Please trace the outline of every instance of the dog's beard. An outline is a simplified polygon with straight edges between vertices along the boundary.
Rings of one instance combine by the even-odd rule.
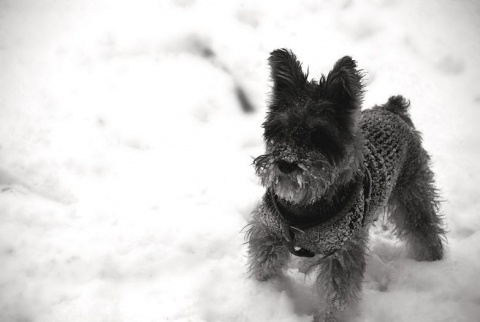
[[[319,177],[315,178],[309,175],[297,173],[295,174],[287,175],[283,174],[276,177],[275,181],[269,185],[275,194],[279,197],[295,204],[308,204],[313,203],[321,198],[330,185],[330,183]]]
[[[333,183],[338,174],[333,167],[324,162],[320,162],[314,163],[306,161],[297,163],[299,169],[287,174],[281,172],[275,162],[276,160],[267,154],[259,157],[255,159],[254,163],[256,167],[257,175],[261,178],[261,182],[263,186],[270,189],[279,197],[287,201],[297,204],[310,204],[315,202],[322,198],[327,190]]]
[[[273,193],[279,197],[285,200],[295,204],[307,204],[312,203],[318,199],[323,195],[324,189],[318,189],[314,191],[311,190],[310,187],[300,185],[300,184],[284,177],[279,177],[276,181],[272,186]]]

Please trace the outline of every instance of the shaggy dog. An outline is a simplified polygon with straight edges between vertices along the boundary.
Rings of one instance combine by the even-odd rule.
[[[263,200],[253,212],[246,233],[251,276],[262,282],[279,274],[292,255],[312,258],[313,268],[318,275],[317,287],[325,308],[318,312],[316,319],[335,320],[339,312],[359,298],[365,269],[365,256],[370,227],[384,209],[389,209],[389,220],[394,224],[397,236],[406,242],[411,257],[420,261],[433,261],[442,259],[445,230],[437,210],[439,203],[427,152],[422,148],[420,134],[415,128],[408,114],[409,102],[401,96],[391,97],[386,104],[361,111],[363,91],[362,76],[354,60],[347,56],[338,60],[327,76],[322,75],[318,81],[309,81],[295,55],[287,48],[272,51],[269,61],[273,88],[269,110],[263,125],[266,153],[253,160],[256,172],[266,190]]]

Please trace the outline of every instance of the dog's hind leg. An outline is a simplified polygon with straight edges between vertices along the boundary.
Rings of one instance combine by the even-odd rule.
[[[259,220],[259,212],[263,210],[261,205],[254,211],[254,215],[252,219],[246,227],[246,238],[248,245],[248,257],[249,271],[250,275],[260,281],[265,281],[275,276],[279,276],[283,267],[285,267],[290,257],[290,253],[287,248],[276,236],[272,235],[267,226]]]
[[[433,174],[429,168],[428,163],[428,156],[422,151],[417,171],[414,171],[410,177],[408,184],[395,188],[390,199],[389,204],[391,211],[389,219],[396,225],[395,230],[399,238],[406,241],[409,257],[419,261],[433,261],[442,259],[443,255],[443,242],[445,239],[445,231],[442,218],[438,213],[439,207],[438,195],[434,185]]]

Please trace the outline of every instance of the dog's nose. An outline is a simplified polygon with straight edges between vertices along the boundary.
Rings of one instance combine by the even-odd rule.
[[[280,171],[285,174],[289,174],[298,169],[300,169],[297,164],[288,162],[281,160],[282,161],[277,161],[277,165]]]

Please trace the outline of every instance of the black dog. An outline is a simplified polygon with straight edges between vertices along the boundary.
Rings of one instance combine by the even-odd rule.
[[[360,297],[365,264],[369,226],[377,219],[379,212],[388,209],[390,221],[394,222],[397,235],[406,242],[411,257],[417,260],[433,261],[442,259],[445,231],[438,210],[438,198],[429,164],[429,156],[422,147],[420,133],[416,131],[407,112],[410,103],[400,96],[391,97],[386,104],[361,112],[363,90],[361,74],[352,58],[347,56],[339,59],[326,77],[322,75],[319,81],[308,81],[295,55],[290,50],[280,49],[272,52],[269,59],[273,88],[269,111],[263,125],[266,153],[254,160],[256,172],[266,190],[262,203],[254,210],[247,232],[250,271],[255,278],[263,281],[279,274],[291,255],[313,257],[314,268],[318,273],[317,286],[326,308],[316,316],[335,321],[336,313]]]

